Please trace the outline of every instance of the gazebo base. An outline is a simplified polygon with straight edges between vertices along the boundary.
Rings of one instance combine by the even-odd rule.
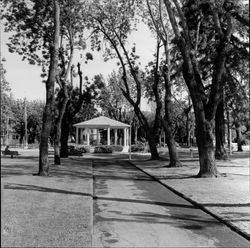
[[[123,146],[123,148],[122,152],[129,152],[129,146]]]

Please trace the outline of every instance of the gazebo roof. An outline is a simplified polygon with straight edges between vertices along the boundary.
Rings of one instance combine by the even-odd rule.
[[[75,124],[72,126],[83,128],[122,128],[130,127],[130,125],[114,120],[113,120],[109,118],[104,116],[102,116],[86,121]]]

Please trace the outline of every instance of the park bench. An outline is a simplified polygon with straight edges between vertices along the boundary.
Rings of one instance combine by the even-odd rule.
[[[17,152],[19,151],[14,151],[8,150],[6,151],[2,151],[2,154],[5,155],[10,155],[12,159],[15,155],[16,156],[21,155]]]

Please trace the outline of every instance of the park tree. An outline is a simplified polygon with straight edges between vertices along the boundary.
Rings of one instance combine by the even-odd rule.
[[[48,176],[49,174],[48,146],[48,142],[53,118],[54,98],[54,88],[57,75],[58,65],[59,42],[60,32],[60,6],[58,1],[54,0],[54,21],[53,32],[54,30],[52,42],[50,42],[50,63],[48,75],[48,78],[46,82],[46,102],[43,115],[43,122],[40,142],[39,153],[39,170],[38,175],[43,176]]]
[[[70,91],[72,88],[72,81],[70,75],[72,71],[74,54],[76,48],[80,54],[86,47],[86,43],[84,39],[85,25],[86,19],[86,15],[83,3],[75,0],[69,1],[62,1],[61,6],[62,11],[61,18],[62,25],[61,26],[60,38],[59,59],[59,67],[58,74],[56,79],[58,85],[60,89],[57,95],[57,108],[54,129],[54,164],[60,164],[60,151],[61,129],[63,117],[66,109],[67,103],[71,97]],[[86,53],[85,64],[88,60],[92,60],[93,58],[92,54]]]
[[[134,25],[136,21],[135,12],[135,1],[119,1],[119,2],[110,0],[106,2],[96,1],[91,4],[92,14],[90,19],[92,24],[92,26],[95,31],[92,37],[92,43],[94,48],[100,48],[101,40],[100,41],[101,34],[106,45],[106,50],[107,58],[118,58],[121,72],[123,74],[120,80],[124,83],[120,88],[124,96],[133,108],[136,115],[145,131],[151,154],[151,159],[159,159],[159,155],[157,149],[157,137],[159,137],[161,122],[160,116],[161,102],[157,107],[153,128],[150,126],[146,118],[140,108],[142,93],[142,83],[144,79],[144,73],[139,66],[138,55],[136,55],[136,46],[128,46],[127,41],[129,35],[134,28]],[[133,89],[135,89],[135,94],[131,94],[130,85],[129,85],[131,81],[127,80],[131,77],[133,80]],[[156,89],[158,86],[158,77],[156,77],[154,83]],[[158,63],[157,59],[156,63]]]
[[[23,60],[27,59],[30,64],[37,64],[41,66],[49,66],[49,70],[47,80],[45,81],[46,89],[46,102],[43,117],[43,123],[40,142],[39,165],[39,170],[38,175],[47,176],[49,173],[48,148],[48,140],[52,124],[54,101],[54,86],[56,78],[58,59],[59,40],[60,18],[60,8],[58,0],[54,0],[52,5],[47,1],[8,1],[4,1],[6,7],[3,16],[6,20],[5,25],[5,31],[12,32],[8,44],[10,52],[15,52],[22,56]],[[44,55],[39,57],[38,51]]]
[[[49,175],[48,142],[53,118],[54,98],[54,89],[58,66],[58,62],[60,27],[60,7],[59,0],[49,1],[11,1],[5,0],[6,8],[3,16],[6,20],[5,25],[5,31],[12,32],[9,43],[8,44],[10,52],[14,52],[20,54],[23,58],[23,60],[27,59],[30,64],[37,64],[44,67],[49,67],[45,83],[46,89],[46,102],[43,115],[43,123],[41,133],[39,152],[39,168],[38,175],[45,176]],[[43,56],[38,56],[40,52]]]
[[[215,155],[216,159],[227,159],[227,152],[224,146],[226,129],[225,131],[225,122],[226,116],[226,112],[230,111],[233,118],[233,124],[236,124],[236,126],[243,125],[244,127],[244,123],[243,118],[247,116],[247,103],[249,100],[248,94],[249,90],[248,84],[249,76],[249,52],[248,48],[249,44],[249,39],[248,35],[249,31],[249,26],[245,20],[248,18],[247,12],[248,8],[245,10],[241,10],[239,13],[239,9],[233,10],[232,15],[238,20],[236,23],[236,31],[231,37],[231,45],[228,50],[227,54],[227,58],[225,64],[225,73],[223,77],[224,82],[224,86],[222,91],[222,95],[218,104],[215,119],[215,128],[216,146]],[[241,143],[240,132],[235,132],[240,139],[237,139],[238,146],[238,150],[241,150]]]
[[[239,52],[235,58],[231,60],[230,67],[227,67],[227,74],[226,79],[224,102],[225,100],[225,108],[228,114],[231,119],[231,128],[234,127],[236,133],[236,137],[235,142],[237,142],[237,150],[242,152],[242,146],[244,142],[243,139],[243,135],[247,133],[249,128],[249,64],[248,57],[246,57],[239,59]],[[235,54],[235,51],[232,53]]]
[[[83,4],[76,1],[61,0],[47,1],[37,1],[33,0],[29,1],[12,1],[4,0],[6,9],[3,16],[6,20],[5,25],[5,31],[11,32],[9,45],[9,51],[20,54],[24,60],[28,60],[29,64],[36,64],[42,67],[42,77],[48,79],[43,81],[46,87],[46,105],[44,111],[43,126],[41,134],[39,168],[39,175],[48,175],[49,168],[48,159],[48,141],[54,115],[54,93],[55,83],[58,83],[60,90],[60,105],[56,116],[55,125],[55,161],[59,163],[59,151],[58,147],[60,139],[60,127],[65,106],[68,100],[68,83],[69,72],[71,68],[74,48],[85,48],[85,43],[82,33],[84,29],[83,26]]]
[[[11,108],[12,104],[13,98],[11,94],[11,90],[9,82],[7,81],[5,76],[6,72],[6,71],[2,62],[1,60],[0,65],[0,74],[1,80],[0,78],[1,84],[0,88],[1,90],[1,135],[3,138],[2,142],[4,143],[2,144],[8,144],[8,137],[9,125],[13,116],[13,113]]]
[[[116,120],[119,121],[124,122],[123,115],[124,109],[128,109],[130,108],[130,104],[129,103],[124,97],[121,90],[120,91],[121,82],[119,73],[118,73],[114,71],[108,76],[106,86],[101,93],[100,98],[100,104],[99,102],[100,108],[101,108],[103,113],[111,118]]]
[[[121,90],[122,84],[121,76],[122,76],[119,72],[113,71],[110,75],[109,73],[106,83],[106,87],[102,91],[100,97],[99,105],[102,110],[102,114],[118,121],[132,125],[131,126],[131,141],[136,144],[138,140],[138,129],[140,125],[139,121],[133,110],[132,106],[130,104],[123,95]],[[122,136],[122,132],[118,131],[118,140]],[[131,93],[136,91],[130,88]],[[131,77],[127,80],[133,80]],[[129,86],[133,86],[132,82]]]
[[[73,123],[84,121],[92,118],[96,116],[97,112],[96,105],[98,105],[101,92],[104,88],[104,80],[102,75],[95,75],[91,83],[87,77],[83,77],[83,73],[79,62],[77,65],[77,74],[79,78],[79,87],[73,88],[70,92],[71,96],[67,104],[62,123],[62,128],[61,145],[60,156],[64,158],[68,157],[68,139],[70,134],[74,134],[76,130],[73,130]]]
[[[241,8],[240,4],[233,1],[194,1],[196,0],[185,1],[181,4],[176,0],[171,1],[164,0],[164,2],[175,38],[175,42],[180,51],[183,60],[182,73],[190,93],[194,110],[196,122],[197,143],[199,152],[200,164],[200,170],[197,176],[204,177],[209,177],[218,176],[218,172],[215,161],[213,140],[214,141],[213,133],[215,114],[221,95],[223,83],[223,76],[225,72],[225,62],[227,58],[227,52],[230,46],[232,34],[235,32],[235,13],[241,17]],[[201,64],[205,59],[207,63],[206,71]],[[203,56],[207,54],[206,49],[210,49],[210,56]],[[211,77],[205,78],[208,70],[210,73]],[[215,30],[211,33],[211,26]]]

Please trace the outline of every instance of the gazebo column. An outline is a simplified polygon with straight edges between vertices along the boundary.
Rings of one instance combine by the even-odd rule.
[[[88,129],[87,132],[87,146],[90,146],[90,129]]]
[[[97,129],[97,145],[99,145],[100,141],[100,136],[99,129]]]
[[[107,131],[107,145],[110,145],[110,128],[108,128]]]
[[[78,133],[78,145],[80,145],[82,140],[82,128],[79,128]]]
[[[130,129],[126,128],[127,132],[126,139],[127,137],[126,141],[126,145],[129,146],[129,130]]]
[[[114,130],[115,134],[115,145],[117,145],[117,129]]]
[[[127,132],[126,134],[126,128],[124,128],[124,147],[126,146],[126,142],[127,136],[126,138],[127,134],[126,136]]]
[[[80,128],[76,127],[76,145],[78,145],[79,141],[79,129]]]

